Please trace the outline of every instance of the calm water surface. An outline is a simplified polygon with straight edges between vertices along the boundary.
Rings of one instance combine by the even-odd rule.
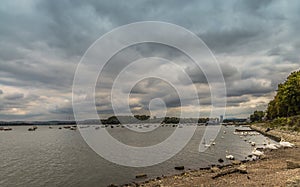
[[[243,159],[250,154],[253,148],[247,141],[255,141],[257,145],[262,145],[267,139],[261,135],[241,137],[233,134],[234,130],[238,127],[222,127],[218,136],[215,142],[215,146],[212,146],[203,153],[199,153],[198,149],[205,127],[205,126],[198,127],[192,139],[186,147],[179,153],[168,161],[154,166],[141,168],[135,168],[120,166],[109,162],[99,156],[89,148],[82,138],[78,130],[74,131],[63,129],[59,130],[57,125],[50,129],[46,126],[39,126],[37,130],[33,132],[27,131],[28,127],[21,126],[19,127],[13,127],[13,131],[0,131],[0,186],[28,186],[32,187],[37,186],[106,186],[111,183],[122,184],[136,181],[135,176],[141,173],[145,173],[150,177],[165,175],[176,173],[173,166],[183,165],[187,168],[195,169],[217,163],[218,158],[223,158],[225,162],[229,162],[225,160],[226,150],[230,154],[234,155],[236,159]],[[136,133],[124,128],[117,128],[109,129],[111,135],[123,142],[130,145],[143,146],[151,145],[163,140],[174,131],[174,127],[161,127],[150,133]],[[95,128],[91,125],[90,128]]]

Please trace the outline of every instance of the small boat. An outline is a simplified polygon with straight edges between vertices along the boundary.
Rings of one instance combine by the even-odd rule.
[[[30,128],[29,127],[28,131],[34,131],[39,127],[36,126],[34,126]]]
[[[9,127],[2,129],[5,131],[11,131],[13,129]]]
[[[68,129],[72,130],[76,130],[77,128],[78,127],[73,127],[73,126]]]

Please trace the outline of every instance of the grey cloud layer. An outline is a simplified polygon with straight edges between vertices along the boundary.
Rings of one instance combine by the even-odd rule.
[[[70,103],[62,103],[67,97],[71,98],[71,89],[74,72],[78,61],[85,51],[94,41],[105,33],[116,27],[136,21],[155,20],[175,23],[192,31],[204,40],[208,46],[217,55],[227,85],[228,101],[228,106],[237,106],[236,111],[231,111],[232,115],[238,113],[240,104],[247,104],[254,98],[267,96],[266,100],[270,99],[278,84],[292,71],[299,69],[299,60],[300,40],[298,36],[300,28],[300,1],[240,1],[236,0],[226,1],[170,1],[133,1],[129,2],[117,1],[76,1],[64,0],[42,1],[33,0],[24,2],[7,0],[2,2],[0,6],[0,104],[0,116],[5,119],[15,119],[35,117],[48,119],[49,117],[60,118],[59,113],[72,113]],[[164,55],[177,60],[181,56],[172,50],[162,49],[158,46],[147,46],[150,48],[130,48],[142,57],[150,53]],[[186,70],[195,84],[204,85],[208,82],[202,72],[192,67],[186,67]],[[51,107],[44,107],[41,113],[32,110],[31,106],[33,101],[42,103],[46,101]],[[141,98],[146,97],[145,87],[141,84],[133,88],[132,94],[137,95]],[[178,106],[178,99],[168,96],[167,106],[173,107]],[[109,102],[101,100],[102,113],[110,113]],[[204,104],[210,104],[206,89],[200,94]],[[7,109],[23,109],[17,114],[9,113]],[[33,92],[34,97],[22,93],[23,89]],[[106,72],[114,72],[118,68],[114,66]],[[133,106],[143,106],[147,103],[142,102]],[[243,108],[243,116],[248,112]],[[52,108],[51,103],[57,106]],[[152,87],[149,82],[148,88]],[[151,98],[157,95],[153,94]]]

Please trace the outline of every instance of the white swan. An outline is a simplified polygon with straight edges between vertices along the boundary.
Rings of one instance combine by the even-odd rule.
[[[225,157],[227,158],[225,159],[234,160],[234,156],[232,155],[226,155]]]
[[[207,147],[210,147],[210,144],[206,144],[203,146]]]
[[[278,149],[277,145],[275,144],[269,144],[271,143],[267,144],[264,148],[266,149],[270,149],[274,150]]]
[[[226,154],[225,158],[230,160],[234,160],[235,159],[233,155],[229,154],[227,154],[228,152],[226,149]]]
[[[284,147],[289,147],[290,148],[294,146],[295,145],[289,142],[287,142],[282,139],[281,140],[279,143],[280,146],[286,148]]]
[[[276,144],[272,143],[271,145],[270,140],[268,140],[268,141],[264,148],[267,149],[275,150],[279,148],[280,146]]]
[[[252,154],[259,157],[265,154],[263,152],[258,150],[255,148],[254,149],[252,152]]]
[[[210,147],[211,145],[212,144],[207,144],[205,139],[204,137],[203,145],[204,143],[204,147]]]

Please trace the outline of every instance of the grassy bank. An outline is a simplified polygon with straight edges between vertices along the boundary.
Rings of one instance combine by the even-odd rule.
[[[251,128],[256,130],[265,135],[277,141],[279,141],[282,139],[286,141],[289,141],[295,144],[300,146],[300,133],[299,129],[300,123],[300,116],[292,116],[294,117],[282,118],[278,118],[270,122],[261,123],[251,124]]]
[[[281,130],[289,131],[293,131],[300,132],[300,115],[296,116],[288,117],[283,117],[277,118],[269,122],[265,124],[271,128],[275,128]]]

